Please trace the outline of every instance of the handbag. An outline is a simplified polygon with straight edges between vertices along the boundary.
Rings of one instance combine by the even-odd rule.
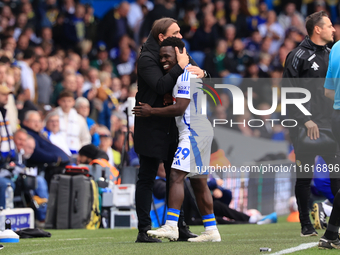
[[[319,138],[315,140],[311,140],[307,135],[307,129],[304,127],[298,127],[298,134],[297,145],[295,149],[295,153],[302,154],[313,154],[318,155],[335,154],[337,150],[337,142],[330,128],[319,128]]]

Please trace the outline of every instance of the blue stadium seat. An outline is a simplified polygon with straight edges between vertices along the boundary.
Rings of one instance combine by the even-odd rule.
[[[205,57],[205,53],[200,51],[193,51],[189,53],[192,58],[197,64],[200,68],[203,68]]]
[[[184,39],[181,40],[184,42],[185,46],[187,52],[190,52],[190,45],[188,41]]]

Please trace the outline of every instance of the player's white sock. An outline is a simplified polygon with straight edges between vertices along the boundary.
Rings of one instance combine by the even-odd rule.
[[[166,220],[165,225],[167,225],[175,227],[179,224],[178,223],[177,221],[170,220]]]
[[[329,205],[323,202],[322,203],[322,204],[324,211],[328,218],[329,217],[330,217],[332,209],[332,206]]]

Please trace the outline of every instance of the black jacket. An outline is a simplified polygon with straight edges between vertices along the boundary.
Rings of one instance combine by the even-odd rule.
[[[115,8],[111,9],[106,13],[97,27],[97,34],[98,40],[101,40],[105,42],[109,50],[110,49],[111,49],[118,46],[119,41],[123,35],[127,35],[131,38],[133,38],[133,32],[130,28],[126,17],[119,17],[119,16],[115,14]]]
[[[286,59],[283,76],[282,87],[296,87],[308,89],[311,94],[311,98],[308,103],[303,104],[312,115],[310,116],[306,116],[294,105],[287,105],[287,108],[289,117],[297,121],[299,126],[303,126],[307,121],[311,120],[316,123],[320,127],[331,127],[331,115],[333,111],[332,101],[324,95],[324,82],[327,72],[330,49],[326,46],[320,46],[313,43],[308,36],[302,42],[299,46],[289,53]],[[286,98],[294,98],[305,97],[305,95],[296,93],[289,93]],[[295,129],[290,129],[291,136],[295,136],[297,131],[296,127]]]
[[[140,56],[138,60],[137,70],[138,84],[138,91],[136,95],[136,105],[139,105],[139,102],[147,103],[153,107],[163,107],[163,97],[167,92],[171,93],[179,75],[183,74],[183,70],[177,63],[165,76],[159,60],[159,53],[160,47],[156,40],[150,35],[142,47]],[[174,128],[172,118],[152,116],[147,118],[135,117],[134,141],[136,153],[146,156],[166,160],[170,141],[169,131],[174,132]],[[191,60],[191,64],[197,64]]]
[[[69,158],[65,152],[63,151],[58,147],[53,144],[45,137],[41,134],[23,125],[22,124],[22,128],[26,130],[28,134],[32,136],[34,138],[36,145],[33,153],[29,159],[27,161],[28,165],[33,166],[42,165],[46,163],[49,164],[57,163],[59,157],[61,160],[61,164],[65,165],[69,162]]]

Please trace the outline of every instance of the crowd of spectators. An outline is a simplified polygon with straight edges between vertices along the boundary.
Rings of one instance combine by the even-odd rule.
[[[124,133],[128,131],[125,111],[128,97],[134,97],[137,92],[136,65],[140,47],[146,39],[154,21],[164,16],[177,19],[187,50],[200,67],[208,71],[212,78],[226,79],[233,77],[240,79],[241,90],[252,85],[254,106],[258,109],[269,109],[271,105],[271,88],[276,87],[279,91],[284,62],[287,55],[305,36],[304,20],[305,16],[315,11],[324,10],[328,12],[336,28],[335,41],[340,40],[340,23],[337,23],[337,5],[328,5],[326,1],[319,0],[306,4],[298,2],[262,0],[199,0],[185,1],[165,0],[122,2],[99,18],[95,16],[93,6],[72,0],[3,0],[0,4],[0,84],[8,87],[11,91],[6,108],[12,134],[21,126],[35,139],[35,148],[41,152],[56,151],[55,157],[48,162],[58,166],[65,161],[65,155],[74,156],[82,146],[91,143],[101,148],[108,153],[110,163],[116,166],[120,164],[120,155],[124,142]],[[284,130],[279,127],[265,126],[259,129],[253,129],[249,126],[237,125],[232,128],[250,136],[284,139]],[[230,94],[221,91],[220,96],[222,103],[211,110],[210,117],[239,120],[232,115],[232,106]],[[37,165],[47,160],[43,155],[32,152],[27,159]],[[127,154],[131,164],[138,165],[138,158],[132,148]],[[58,148],[49,149],[45,147],[47,141]],[[133,132],[133,118],[129,118],[130,128]],[[242,118],[253,118],[248,111]],[[267,83],[259,82],[259,78],[267,78]]]

